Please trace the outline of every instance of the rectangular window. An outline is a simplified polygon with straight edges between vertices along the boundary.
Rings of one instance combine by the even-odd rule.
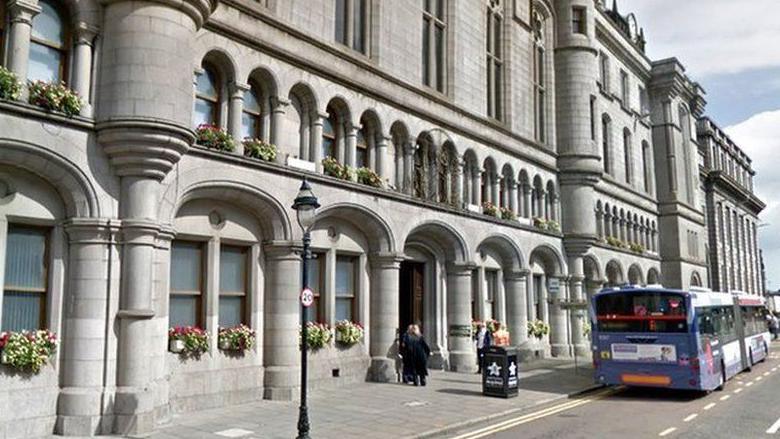
[[[194,242],[175,241],[171,248],[170,285],[169,327],[182,326],[197,326],[201,327],[201,323],[203,255],[202,244]]]
[[[7,63],[4,57],[4,53],[6,37],[5,30],[6,23],[5,6],[5,2],[0,2],[0,65],[6,65]]]
[[[16,331],[42,329],[46,327],[46,308],[47,288],[48,230],[40,228],[10,225],[8,231],[6,246],[5,277],[3,296],[2,317],[2,331]]]
[[[534,63],[534,78],[535,100],[535,137],[538,142],[545,142],[545,113],[546,109],[545,70],[545,52],[543,47],[537,46],[535,50]]]
[[[600,55],[600,81],[601,89],[605,92],[609,92],[609,59],[606,54],[602,52]]]
[[[366,53],[366,41],[368,13],[366,0],[335,0],[335,39],[338,43],[342,44],[362,53]]]
[[[590,96],[589,108],[590,122],[590,132],[592,140],[596,140],[596,122],[595,118],[596,110],[595,112],[596,100],[596,96]]]
[[[230,327],[247,323],[246,314],[248,247],[220,246],[219,288],[219,327]]]
[[[490,318],[497,319],[498,313],[498,301],[496,300],[498,292],[498,271],[492,270],[485,270],[486,290],[486,299],[488,303],[488,308],[491,312]]]
[[[621,69],[621,96],[622,106],[625,108],[629,108],[629,80],[627,72]]]
[[[353,11],[352,24],[353,22],[352,48],[361,53],[366,53],[366,27],[367,9],[366,0],[353,0]]]
[[[501,45],[502,19],[498,10],[491,10],[488,12],[487,19],[486,39],[487,43],[487,88],[488,116],[496,119],[501,120],[502,116],[502,62]]]
[[[347,13],[347,0],[335,0],[335,37],[336,41],[347,46],[347,24],[348,20]]]
[[[587,34],[586,13],[586,9],[583,7],[572,7],[572,32],[576,34]]]
[[[345,256],[337,256],[336,267],[336,289],[335,293],[336,299],[336,313],[335,317],[337,321],[344,320],[354,321],[355,316],[356,290],[357,258]]]
[[[444,3],[447,0],[426,0],[424,6],[423,16],[422,43],[422,62],[423,84],[433,88],[440,92],[444,92],[446,75],[445,64],[445,37],[446,25],[444,17],[445,6]]]
[[[324,275],[325,253],[313,253],[311,258],[308,262],[307,268],[308,274],[308,286],[312,291],[314,296],[314,300],[312,305],[306,309],[306,321],[324,322],[324,311],[321,305],[321,294],[325,284]]]
[[[536,312],[536,318],[539,320],[546,320],[544,314],[543,303],[541,299],[543,285],[543,281],[542,276],[538,275],[533,275],[533,297],[534,305]]]
[[[640,102],[640,115],[644,116],[650,113],[649,101],[649,97],[647,91],[644,87],[640,85],[638,89]]]

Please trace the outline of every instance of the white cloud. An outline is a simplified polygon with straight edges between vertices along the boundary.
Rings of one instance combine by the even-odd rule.
[[[648,54],[653,59],[675,56],[683,63],[694,78],[715,74],[744,72],[751,69],[780,66],[780,22],[777,18],[780,13],[780,1],[776,0],[618,0],[618,9],[623,14],[634,11],[640,26],[645,28]],[[612,0],[606,0],[610,8]]]
[[[768,205],[759,217],[767,225],[759,229],[760,243],[764,253],[768,282],[767,287],[773,289],[780,287],[780,173],[778,167],[780,156],[780,109],[756,114],[744,121],[724,129],[727,133],[753,160],[753,166],[757,173],[755,179],[755,191]]]

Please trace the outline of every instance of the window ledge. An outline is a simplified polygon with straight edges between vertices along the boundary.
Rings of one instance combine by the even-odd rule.
[[[524,224],[525,219],[507,220],[450,206],[446,204],[424,200],[404,194],[385,188],[378,188],[355,182],[344,180],[318,173],[302,170],[274,162],[270,162],[206,148],[196,144],[190,149],[189,154],[202,156],[211,159],[223,161],[231,161],[243,166],[252,167],[275,173],[298,178],[305,176],[311,182],[317,182],[332,186],[340,187],[352,192],[360,192],[378,196],[400,202],[417,205],[424,208],[446,212],[452,214],[495,223],[534,233],[546,235],[559,239],[563,237],[562,233],[538,229],[532,225]]]
[[[95,125],[94,119],[78,116],[69,117],[61,113],[48,111],[36,106],[19,101],[0,100],[0,111],[8,112],[36,119],[43,120],[69,126],[76,128],[88,130],[95,130]]]
[[[660,261],[660,258],[656,252],[646,251],[642,253],[638,253],[628,249],[613,246],[603,242],[596,242],[594,245],[601,248],[612,251],[634,256],[636,257]]]

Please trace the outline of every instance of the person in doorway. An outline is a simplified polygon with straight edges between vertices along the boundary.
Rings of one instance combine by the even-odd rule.
[[[487,328],[485,322],[480,322],[476,336],[477,359],[478,365],[478,369],[477,374],[481,374],[483,370],[484,362],[484,356],[488,349],[491,345],[492,341],[492,336],[490,332]]]
[[[409,346],[408,351],[411,358],[414,385],[426,386],[426,379],[428,374],[427,369],[427,361],[431,353],[430,348],[422,334],[418,325],[413,325],[413,333],[409,340]]]
[[[405,385],[413,382],[414,374],[414,370],[412,360],[412,356],[410,348],[414,334],[414,325],[410,324],[407,328],[406,332],[401,336],[399,346],[399,352],[402,362],[402,381]]]

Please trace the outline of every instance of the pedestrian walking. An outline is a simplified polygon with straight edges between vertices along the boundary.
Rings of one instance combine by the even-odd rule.
[[[400,338],[399,349],[399,353],[402,363],[402,381],[405,385],[413,382],[414,373],[414,369],[412,360],[411,343],[414,336],[414,324],[409,324],[406,331]]]
[[[426,379],[428,375],[427,366],[428,357],[431,353],[430,348],[422,334],[418,325],[413,325],[412,334],[408,339],[408,352],[411,358],[414,385],[426,386],[427,382]]]
[[[485,322],[480,322],[476,336],[477,359],[478,365],[478,369],[477,374],[481,374],[484,368],[484,356],[488,349],[491,345],[492,341],[492,336],[490,332],[487,328]]]
[[[777,315],[774,314],[770,314],[771,319],[770,322],[770,331],[772,335],[772,340],[777,340],[779,335],[780,335],[780,319],[778,319]]]

